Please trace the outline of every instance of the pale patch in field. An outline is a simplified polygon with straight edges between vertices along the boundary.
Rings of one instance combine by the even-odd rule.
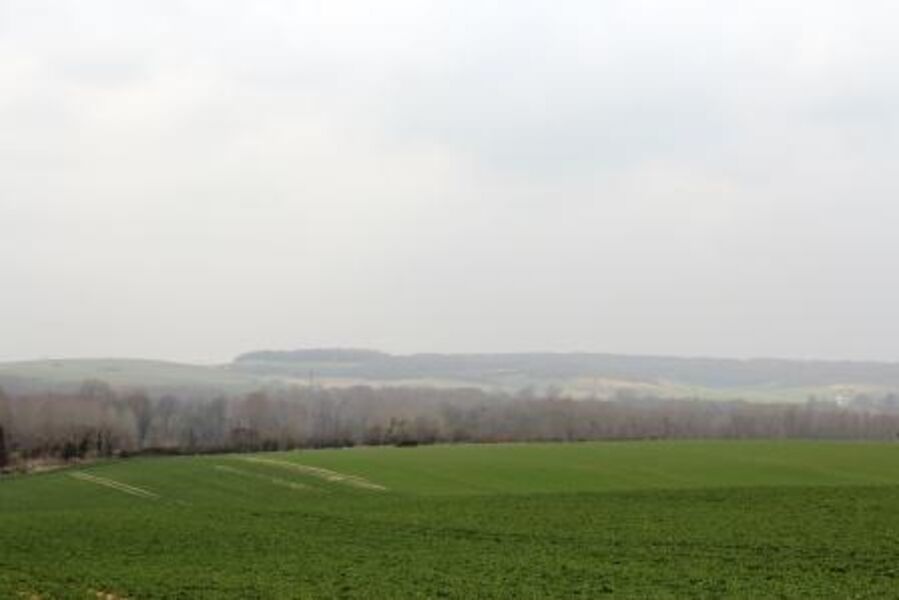
[[[116,594],[107,592],[91,590],[95,596],[99,600],[127,600],[127,598]]]
[[[267,481],[272,484],[292,489],[298,491],[307,491],[312,489],[307,485],[275,477],[270,477],[224,465],[217,465],[213,468],[220,471],[246,477],[251,477]]]
[[[358,476],[348,475],[320,467],[315,467],[292,462],[258,457],[240,457],[244,461],[290,469],[331,482],[343,484],[362,489],[377,491],[386,491],[387,488]]]
[[[131,495],[148,499],[158,499],[160,495],[145,489],[130,485],[110,479],[82,472],[70,473],[71,477],[84,481],[111,488]]]

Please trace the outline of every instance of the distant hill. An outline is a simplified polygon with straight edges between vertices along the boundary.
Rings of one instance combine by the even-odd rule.
[[[10,391],[66,391],[77,387],[87,380],[101,380],[117,388],[140,388],[159,393],[207,395],[246,392],[265,384],[262,378],[246,373],[231,370],[225,367],[195,365],[172,362],[135,359],[54,359],[35,361],[0,363],[0,386]]]
[[[259,351],[247,353],[239,356],[235,359],[235,363],[254,362],[274,362],[279,363],[312,362],[357,363],[375,361],[381,359],[390,359],[391,355],[377,350],[359,349],[325,348],[323,349],[303,349],[288,351]]]
[[[899,364],[893,363],[753,359],[749,360],[652,356],[633,356],[593,353],[428,354],[394,355],[372,350],[311,349],[307,350],[251,352],[237,357],[232,366],[235,371],[268,376],[313,377],[322,381],[411,382],[464,385],[512,390],[528,387],[556,386],[576,395],[606,395],[624,390],[643,394],[710,397],[740,397],[750,399],[805,399],[812,394],[830,400],[847,394],[884,393],[899,389]]]
[[[207,396],[218,394],[239,394],[264,387],[312,384],[326,386],[371,385],[451,387],[473,387],[517,393],[562,393],[582,398],[663,397],[802,402],[811,397],[841,402],[860,395],[881,396],[899,393],[899,364],[893,363],[759,359],[747,360],[624,355],[589,353],[423,354],[395,355],[375,350],[326,348],[283,351],[257,351],[238,356],[231,364],[209,366],[136,359],[61,359],[0,363],[0,386],[10,391],[61,390],[74,388],[91,379],[103,380],[118,388],[141,388],[157,394],[171,393]]]

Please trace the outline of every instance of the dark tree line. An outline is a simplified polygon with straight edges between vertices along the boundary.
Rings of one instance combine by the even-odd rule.
[[[117,391],[97,381],[85,383],[77,392],[7,395],[0,392],[0,468],[150,452],[185,453],[270,450],[361,445],[406,445],[465,442],[569,441],[592,440],[738,438],[896,439],[899,434],[899,412],[882,403],[843,406],[817,401],[804,404],[766,404],[630,397],[611,401],[573,400],[552,389],[544,394],[526,393],[513,395],[470,389],[431,389],[355,387],[347,388],[302,387],[257,392],[243,396],[196,400],[168,396],[152,397],[140,391]]]

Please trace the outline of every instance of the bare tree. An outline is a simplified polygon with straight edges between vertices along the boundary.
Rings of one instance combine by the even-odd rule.
[[[9,464],[9,456],[7,447],[6,442],[6,437],[5,430],[2,423],[0,423],[0,470],[5,469]]]
[[[0,393],[0,424],[3,428],[3,459],[6,463],[37,458],[80,459],[139,451],[151,446],[174,452],[249,451],[311,447],[394,444],[401,445],[462,442],[571,441],[613,439],[748,438],[895,439],[899,428],[899,407],[895,399],[870,397],[850,407],[819,401],[802,404],[759,404],[645,397],[634,394],[614,400],[574,400],[553,389],[549,397],[465,389],[348,387],[344,388],[275,388],[242,396],[196,399],[172,396],[155,400],[142,392],[120,394],[101,382],[90,382],[74,393],[37,393],[6,396]]]
[[[125,403],[130,409],[133,415],[135,423],[137,435],[137,443],[139,448],[145,447],[147,437],[153,418],[153,414],[151,402],[148,396],[143,392],[135,392],[125,397]]]

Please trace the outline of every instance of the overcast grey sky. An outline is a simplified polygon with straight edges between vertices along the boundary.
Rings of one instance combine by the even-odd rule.
[[[690,355],[779,356],[899,360],[899,129],[899,10],[889,1],[459,1],[80,1],[0,0],[0,360],[56,356],[137,356],[217,362],[249,349],[339,345],[373,347],[399,352],[573,350]]]

